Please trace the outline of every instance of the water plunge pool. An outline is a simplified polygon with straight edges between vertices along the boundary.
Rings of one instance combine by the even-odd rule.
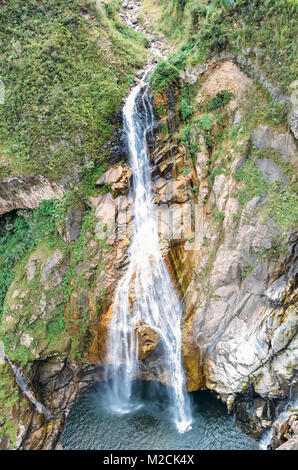
[[[171,418],[171,412],[166,401],[166,387],[161,384],[147,383],[135,384],[135,391],[137,397],[135,411],[125,414],[114,413],[107,408],[106,400],[107,386],[103,383],[97,384],[90,388],[72,408],[66,422],[61,442],[64,449],[94,450],[244,450],[259,450],[259,443],[236,428],[232,417],[227,414],[226,406],[207,392],[195,392],[190,394],[192,405],[193,418],[192,429],[182,434],[178,432]]]

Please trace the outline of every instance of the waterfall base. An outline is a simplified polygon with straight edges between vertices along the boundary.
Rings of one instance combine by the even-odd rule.
[[[259,449],[259,443],[241,432],[234,426],[232,417],[227,414],[225,405],[214,398],[207,392],[196,392],[189,395],[192,402],[193,420],[192,429],[183,434],[179,433],[171,419],[168,396],[165,385],[152,382],[134,382],[134,389],[138,391],[142,406],[126,414],[116,413],[107,408],[107,383],[98,384],[89,389],[82,398],[72,409],[67,419],[61,442],[64,449],[125,450],[158,450],[162,449],[173,450],[194,450],[245,449],[252,450]]]

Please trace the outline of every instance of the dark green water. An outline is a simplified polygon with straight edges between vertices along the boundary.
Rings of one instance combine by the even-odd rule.
[[[179,434],[171,420],[168,409],[163,399],[164,393],[163,387],[146,384],[142,386],[142,406],[134,412],[122,415],[113,414],[105,407],[106,391],[103,383],[92,387],[85,394],[73,407],[67,419],[62,438],[63,449],[124,450],[193,450],[259,449],[258,443],[238,430],[234,425],[233,419],[227,414],[226,407],[207,392],[198,392],[191,394],[193,415],[192,429],[184,434]]]

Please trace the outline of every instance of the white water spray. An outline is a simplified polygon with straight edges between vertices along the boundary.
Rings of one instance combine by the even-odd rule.
[[[109,332],[107,360],[111,367],[106,378],[111,380],[110,399],[111,406],[116,412],[127,413],[142,405],[135,402],[132,391],[133,380],[141,376],[140,369],[138,336],[135,328],[144,325],[150,327],[159,337],[158,349],[163,360],[150,362],[150,373],[155,377],[161,377],[169,386],[169,401],[178,432],[183,432],[191,428],[192,420],[189,399],[184,390],[185,380],[182,364],[181,306],[170,277],[166,264],[162,257],[159,244],[158,228],[153,209],[153,199],[149,157],[147,146],[147,134],[152,131],[154,123],[154,114],[149,92],[149,85],[145,83],[148,71],[141,83],[132,90],[123,109],[124,122],[127,139],[131,167],[133,172],[134,222],[134,232],[129,250],[129,268],[117,287],[113,308],[113,315]]]
[[[18,367],[10,360],[8,356],[4,353],[4,359],[10,366],[14,374],[16,381],[17,384],[22,391],[23,393],[32,404],[38,413],[42,414],[48,419],[54,418],[53,417],[53,416],[49,410],[39,401],[36,398],[33,392],[27,385]]]

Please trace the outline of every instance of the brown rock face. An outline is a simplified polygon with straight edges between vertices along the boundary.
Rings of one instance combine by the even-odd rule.
[[[33,209],[38,208],[42,200],[56,199],[61,197],[65,191],[62,186],[54,182],[50,181],[40,175],[35,176],[21,177],[23,176],[8,178],[0,182],[0,216],[15,209]]]
[[[118,164],[108,170],[97,180],[96,185],[98,186],[107,185],[111,187],[111,192],[114,197],[121,195],[127,195],[129,187],[129,182],[132,176],[132,172],[128,167],[124,166]]]
[[[135,331],[137,335],[138,340],[139,352],[139,360],[141,361],[151,352],[155,350],[159,342],[159,336],[157,332],[147,325],[139,325],[135,327]]]
[[[298,413],[296,409],[290,409],[290,410],[281,414],[281,415],[273,424],[272,430],[273,430],[272,434],[271,447],[277,450],[298,450]]]

